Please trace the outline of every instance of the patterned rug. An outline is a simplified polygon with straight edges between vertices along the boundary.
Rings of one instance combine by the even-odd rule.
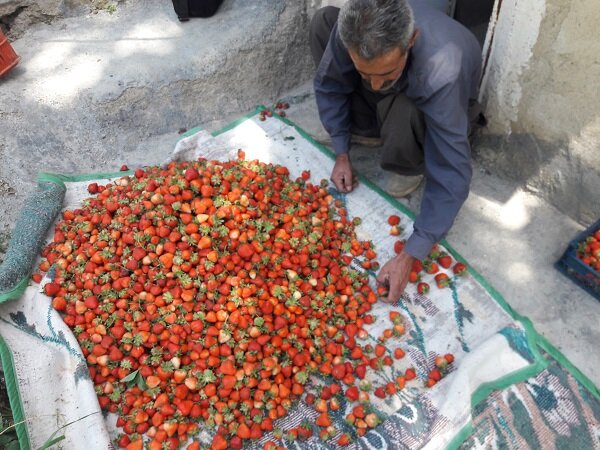
[[[407,331],[403,337],[387,342],[388,353],[400,346],[407,355],[384,370],[370,373],[367,381],[378,387],[403,374],[408,367],[414,367],[418,377],[397,393],[380,400],[370,396],[381,424],[361,438],[357,436],[349,448],[382,449],[600,449],[600,396],[598,389],[536,332],[528,319],[518,316],[507,303],[472,267],[466,277],[455,277],[449,270],[450,288],[434,289],[433,275],[426,279],[433,287],[428,294],[420,295],[413,284],[394,306],[379,302],[372,311],[379,319],[367,329],[373,344],[389,324],[390,309],[403,315]],[[73,176],[42,174],[40,178],[40,190],[25,206],[5,262],[0,268],[0,353],[22,448],[38,448],[60,427],[66,438],[60,443],[64,449],[111,448],[118,432],[115,415],[101,415],[94,388],[76,340],[37,285],[28,285],[29,273],[59,209],[75,209],[88,195],[86,187],[90,180],[102,181],[124,176],[120,173]],[[312,182],[329,178],[333,162],[332,155],[294,124],[277,116],[261,122],[257,111],[212,135],[196,129],[179,142],[170,159],[193,159],[199,157],[222,160],[234,158],[241,147],[247,158],[286,165],[295,176],[310,168]],[[362,217],[358,238],[373,241],[382,263],[392,256],[395,239],[410,236],[414,214],[369,181],[363,178],[354,193],[342,195],[331,189],[330,193],[345,204],[350,217]],[[432,388],[423,386],[436,356],[448,353],[456,355],[450,373]],[[285,429],[318,417],[312,407],[299,401],[277,425]],[[324,442],[314,436],[306,441],[281,441],[287,448],[336,449],[335,438]],[[344,418],[353,406],[343,401],[332,417],[338,435],[355,432]],[[400,215],[403,232],[399,237],[390,236],[384,222],[390,214]],[[203,429],[198,438],[205,444],[210,442],[212,430]],[[458,261],[465,261],[444,241],[441,246]],[[331,380],[314,377],[312,384],[329,384]],[[255,448],[273,436],[266,436]],[[53,276],[50,272],[42,284]]]

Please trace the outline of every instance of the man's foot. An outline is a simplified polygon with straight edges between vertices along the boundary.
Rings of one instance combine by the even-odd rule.
[[[377,137],[368,137],[357,134],[351,134],[351,143],[354,144],[372,148],[378,147],[382,146],[383,142],[381,138]]]
[[[423,175],[409,176],[400,175],[392,172],[385,172],[385,190],[392,196],[398,198],[406,197],[417,189],[421,183],[424,177]]]

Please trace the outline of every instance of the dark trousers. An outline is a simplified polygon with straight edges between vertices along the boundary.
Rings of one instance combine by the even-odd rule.
[[[383,142],[380,164],[383,169],[405,175],[415,175],[424,173],[424,161],[423,146],[425,130],[425,122],[422,114],[411,100],[402,93],[386,94],[372,91],[362,82],[353,93],[351,97],[351,107],[352,133],[370,137],[381,137]],[[315,14],[310,24],[310,48],[316,66],[318,67],[330,37],[331,31],[337,20],[339,9],[331,6],[319,9]]]

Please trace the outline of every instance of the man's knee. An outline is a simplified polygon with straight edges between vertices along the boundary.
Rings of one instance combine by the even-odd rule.
[[[332,6],[326,6],[317,10],[313,16],[311,20],[310,28],[311,34],[318,30],[322,30],[326,29],[330,32],[337,20],[339,13],[339,8]]]
[[[330,37],[331,31],[337,20],[340,9],[332,6],[326,6],[316,11],[311,20],[309,28],[309,38],[312,55],[316,66],[318,66]]]

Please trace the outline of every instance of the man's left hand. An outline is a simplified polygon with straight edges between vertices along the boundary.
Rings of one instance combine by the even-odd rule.
[[[400,254],[391,259],[385,264],[383,266],[377,276],[377,280],[380,284],[388,287],[388,296],[384,301],[388,303],[393,303],[397,301],[404,291],[408,283],[409,277],[415,258],[409,254],[402,251]]]

